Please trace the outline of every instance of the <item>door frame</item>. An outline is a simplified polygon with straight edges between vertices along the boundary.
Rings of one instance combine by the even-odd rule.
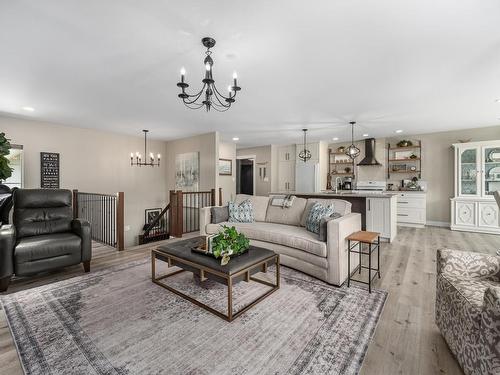
[[[238,160],[249,159],[253,161],[253,194],[255,197],[256,193],[256,155],[244,155],[240,156],[237,156],[236,159]],[[237,171],[238,177],[239,175],[239,171]]]

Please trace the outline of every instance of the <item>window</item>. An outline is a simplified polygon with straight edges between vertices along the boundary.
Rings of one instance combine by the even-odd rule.
[[[4,181],[3,183],[11,188],[17,187],[20,188],[24,187],[24,170],[23,145],[11,145],[10,153],[6,156],[10,163],[10,166],[13,170],[11,177]]]

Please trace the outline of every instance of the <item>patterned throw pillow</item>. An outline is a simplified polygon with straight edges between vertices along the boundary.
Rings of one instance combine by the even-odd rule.
[[[255,221],[254,213],[252,204],[250,200],[246,200],[239,204],[239,205],[233,202],[228,202],[229,214],[229,222],[250,223]]]
[[[306,220],[306,229],[311,232],[319,234],[320,230],[320,223],[322,218],[328,217],[334,213],[334,206],[333,204],[325,206],[320,203],[315,203],[311,208],[309,212],[308,216]]]

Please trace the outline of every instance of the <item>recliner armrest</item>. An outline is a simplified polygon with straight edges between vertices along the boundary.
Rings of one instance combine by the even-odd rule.
[[[10,277],[14,273],[13,260],[13,255],[15,243],[16,233],[14,225],[4,225],[0,227],[0,278]]]
[[[73,219],[71,225],[72,229],[74,233],[80,237],[82,241],[82,261],[90,261],[92,254],[92,246],[91,229],[90,224],[88,221],[81,219]]]

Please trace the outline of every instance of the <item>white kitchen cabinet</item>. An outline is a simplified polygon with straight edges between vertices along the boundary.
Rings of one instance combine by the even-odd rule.
[[[278,176],[279,186],[279,191],[295,191],[295,161],[280,161],[279,164]]]
[[[500,233],[500,228],[498,218],[498,208],[492,194],[496,190],[500,190],[500,141],[473,142],[454,144],[455,154],[455,196],[451,200],[451,229],[487,233]]]
[[[296,149],[295,145],[288,145],[286,146],[282,146],[278,148],[278,157],[280,162],[296,161],[295,160]]]
[[[426,192],[403,192],[397,194],[397,223],[402,226],[423,227],[426,225]]]
[[[366,197],[366,230],[380,233],[381,237],[386,239],[390,242],[394,239],[397,233],[396,216],[397,206],[397,198],[395,195],[391,197]]]

